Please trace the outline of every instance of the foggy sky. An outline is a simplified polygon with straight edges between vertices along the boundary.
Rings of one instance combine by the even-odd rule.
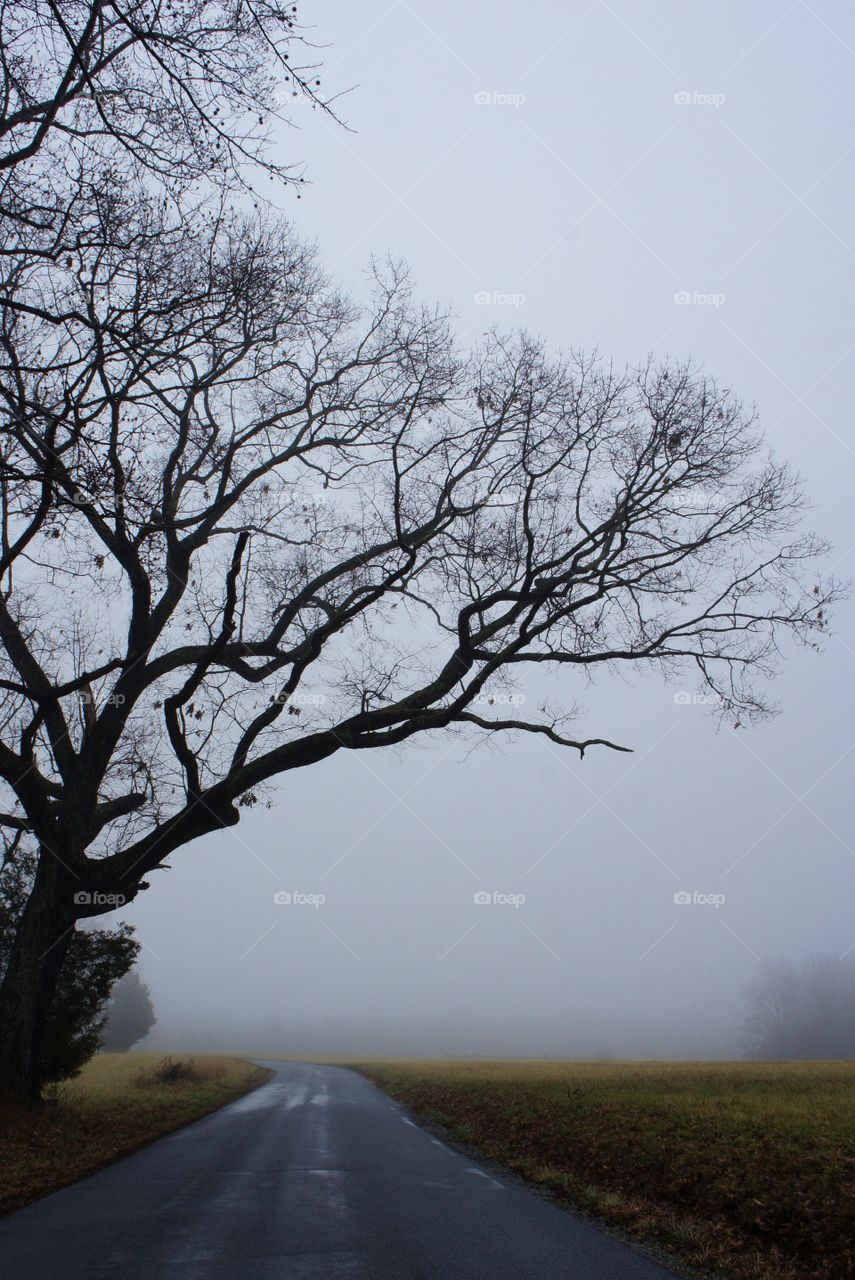
[[[396,753],[342,753],[279,784],[274,805],[178,853],[123,916],[137,926],[159,1023],[143,1046],[275,1049],[310,1053],[492,1053],[522,1055],[730,1056],[736,1053],[743,991],[766,962],[855,952],[855,844],[852,827],[854,617],[851,604],[838,608],[823,657],[792,649],[775,691],[783,714],[758,730],[716,729],[706,707],[674,698],[695,684],[630,673],[587,688],[569,670],[550,688],[585,705],[578,736],[603,736],[635,748],[632,756],[592,750],[584,760],[543,740],[504,737],[474,751],[461,738],[436,737]],[[335,276],[359,295],[368,253],[407,258],[422,296],[453,307],[462,337],[521,324],[561,347],[597,347],[620,362],[655,354],[692,355],[757,409],[776,453],[800,470],[814,507],[809,524],[833,541],[836,575],[853,576],[852,308],[855,13],[842,1],[687,4],[671,0],[558,3],[401,3],[304,0],[301,20],[315,25],[327,95],[352,89],[336,104],[351,133],[299,102],[277,142],[282,160],[306,162],[310,186],[283,206]],[[322,905],[274,903],[276,891],[326,897]],[[526,896],[523,904],[475,904],[476,892]],[[539,674],[520,686],[533,699],[547,687]],[[675,892],[712,896],[717,902],[674,903]]]

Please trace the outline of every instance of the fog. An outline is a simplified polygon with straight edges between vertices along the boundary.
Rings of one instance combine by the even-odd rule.
[[[256,807],[238,826],[182,850],[122,916],[136,926],[159,1024],[140,1047],[242,1049],[312,1054],[460,1054],[530,1056],[732,1057],[738,1054],[744,992],[766,964],[855,951],[852,773],[853,753],[852,604],[839,607],[823,655],[790,650],[775,690],[782,714],[757,729],[718,727],[687,676],[670,684],[628,670],[587,687],[571,672],[549,685],[537,675],[521,683],[520,695],[536,700],[547,688],[583,705],[579,736],[603,736],[633,748],[633,756],[592,749],[583,760],[543,739],[505,737],[476,748],[462,737],[438,737],[397,752],[342,753],[279,784],[270,808]],[[322,82],[348,129],[298,101],[276,141],[283,160],[306,161],[307,186],[284,206],[303,235],[316,240],[329,271],[359,295],[368,253],[407,258],[420,294],[454,308],[462,341],[493,325],[526,327],[560,347],[597,347],[620,362],[654,354],[695,358],[757,408],[774,450],[800,469],[813,506],[808,523],[833,542],[834,573],[847,580],[853,565],[852,300],[852,100],[855,16],[841,0],[803,4],[564,3],[349,3],[302,6],[321,44]]]

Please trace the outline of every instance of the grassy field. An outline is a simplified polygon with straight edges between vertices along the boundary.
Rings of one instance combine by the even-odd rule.
[[[2,1154],[0,1161],[0,1214],[6,1214],[125,1155],[157,1137],[198,1118],[251,1089],[267,1078],[268,1072],[242,1059],[204,1055],[174,1060],[170,1069],[159,1053],[97,1054],[79,1077],[62,1088],[55,1099],[35,1113],[6,1108],[0,1115]]]
[[[850,1280],[855,1276],[855,1063],[729,1064],[389,1061],[358,1064],[361,1071],[414,1112],[565,1201],[703,1270],[740,1280]]]

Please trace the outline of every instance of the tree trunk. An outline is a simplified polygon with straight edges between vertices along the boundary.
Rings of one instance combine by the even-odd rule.
[[[0,1092],[20,1101],[37,1101],[40,1096],[40,1053],[46,1018],[74,930],[75,917],[72,905],[72,877],[51,853],[42,851],[33,888],[20,921],[0,990]]]

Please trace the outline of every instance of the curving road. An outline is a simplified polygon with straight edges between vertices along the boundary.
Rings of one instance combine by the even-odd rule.
[[[269,1062],[276,1075],[256,1092],[0,1222],[0,1277],[8,1280],[466,1280],[673,1280],[674,1273],[519,1185],[478,1166],[413,1123],[405,1112],[359,1075],[343,1068]]]

